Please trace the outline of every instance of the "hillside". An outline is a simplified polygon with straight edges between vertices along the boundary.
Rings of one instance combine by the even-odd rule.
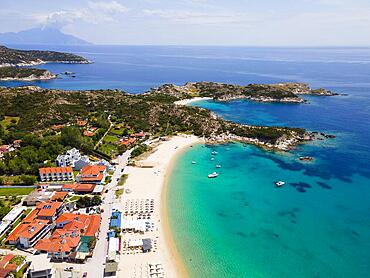
[[[43,69],[30,68],[8,67],[0,67],[0,80],[20,80],[24,81],[43,80],[47,80],[52,79],[57,77],[56,75],[51,73],[50,71]]]
[[[0,88],[0,115],[20,118],[17,125],[13,127],[12,132],[15,138],[19,138],[30,132],[41,135],[50,131],[52,126],[75,123],[77,119],[108,113],[118,122],[123,122],[128,126],[137,131],[145,131],[159,136],[173,134],[179,132],[186,132],[205,137],[210,141],[238,140],[256,144],[269,148],[288,149],[301,141],[311,139],[308,133],[301,129],[274,127],[263,127],[242,125],[227,121],[217,117],[208,110],[194,107],[178,106],[173,103],[176,98],[170,96],[149,94],[139,95],[132,95],[116,90],[80,91],[47,90],[36,87],[22,87],[20,88]]]
[[[149,93],[158,95],[163,94],[172,96],[178,99],[184,99],[196,97],[209,97],[219,101],[227,101],[235,99],[247,99],[260,102],[277,102],[300,103],[306,102],[299,96],[305,94],[325,96],[329,96],[337,94],[322,88],[314,90],[304,83],[292,83],[270,84],[250,84],[246,86],[209,82],[201,82],[191,83],[189,82],[182,86],[179,86],[171,84],[166,84],[158,88],[152,89]]]
[[[0,46],[0,66],[18,66],[35,65],[45,63],[83,63],[81,64],[89,63],[89,61],[83,57],[74,54],[68,53],[58,52],[52,51],[30,50],[20,50],[8,48],[4,46]]]
[[[72,35],[66,34],[57,29],[53,28],[32,28],[24,31],[16,32],[0,33],[0,44],[25,44],[48,45],[87,45],[91,43],[76,37]]]

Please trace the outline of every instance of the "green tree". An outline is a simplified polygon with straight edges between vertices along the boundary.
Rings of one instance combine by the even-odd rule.
[[[79,129],[72,127],[67,127],[63,129],[61,133],[61,143],[65,146],[69,146],[78,148],[81,146],[82,140],[82,136],[80,131],[79,130]]]
[[[20,178],[21,182],[28,185],[32,185],[36,183],[37,181],[36,177],[35,176],[25,175],[21,175]]]

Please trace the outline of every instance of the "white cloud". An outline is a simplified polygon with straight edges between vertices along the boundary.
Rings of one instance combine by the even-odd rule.
[[[79,10],[62,10],[53,12],[47,15],[42,16],[38,15],[38,21],[45,26],[51,26],[57,28],[61,28],[67,25],[72,24],[77,21],[83,21],[88,23],[97,24],[107,22],[114,22],[116,18],[114,17],[127,12],[130,9],[121,4],[116,1],[105,2],[89,1],[87,7]]]
[[[157,17],[168,20],[181,23],[194,24],[211,24],[226,23],[230,23],[251,22],[256,20],[256,18],[250,17],[244,14],[235,13],[231,12],[212,12],[214,13],[195,11],[175,10],[153,9],[147,9],[142,12],[148,16]]]
[[[89,8],[95,11],[99,11],[107,14],[124,13],[130,10],[129,9],[129,8],[121,4],[116,1],[106,2],[99,2],[89,1],[88,4]]]

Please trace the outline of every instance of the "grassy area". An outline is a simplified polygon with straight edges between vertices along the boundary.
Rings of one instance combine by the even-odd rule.
[[[123,174],[120,178],[119,182],[118,183],[119,186],[123,186],[125,183],[128,177],[128,174]]]
[[[18,266],[22,264],[24,262],[25,258],[24,256],[19,255],[15,255],[10,261],[10,263],[16,264]]]
[[[14,185],[30,184],[35,184],[33,183],[37,182],[37,177],[32,175],[16,175],[14,176],[0,176],[0,184],[5,185],[11,185],[16,184]]]
[[[103,142],[106,143],[115,143],[120,140],[120,137],[110,134],[108,134],[104,137]]]
[[[15,117],[5,116],[5,118],[1,121],[0,122],[0,123],[3,127],[6,131],[7,129],[10,125],[17,125],[20,119],[20,117]]]
[[[125,129],[126,128],[122,127],[115,126],[115,127],[111,129],[110,133],[115,134],[113,135],[121,136],[119,137],[123,136],[123,131],[124,133]]]
[[[123,189],[119,189],[115,191],[115,195],[117,199],[119,199],[123,193],[125,191]]]
[[[0,196],[14,196],[27,195],[35,189],[33,188],[0,188]]]
[[[28,267],[28,265],[26,264],[16,273],[15,274],[15,278],[20,278],[24,277],[25,274]]]
[[[82,196],[79,196],[75,195],[71,197],[68,199],[68,202],[74,202],[80,199]]]
[[[101,152],[111,157],[115,156],[118,152],[117,145],[115,145],[108,143],[104,143],[97,149]]]

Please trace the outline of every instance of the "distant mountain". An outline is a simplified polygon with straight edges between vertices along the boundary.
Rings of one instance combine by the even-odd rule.
[[[14,33],[15,32],[0,33],[0,44],[36,44],[59,45],[87,45],[91,43],[71,35],[66,34],[57,29],[53,28],[35,28],[26,30]]]

